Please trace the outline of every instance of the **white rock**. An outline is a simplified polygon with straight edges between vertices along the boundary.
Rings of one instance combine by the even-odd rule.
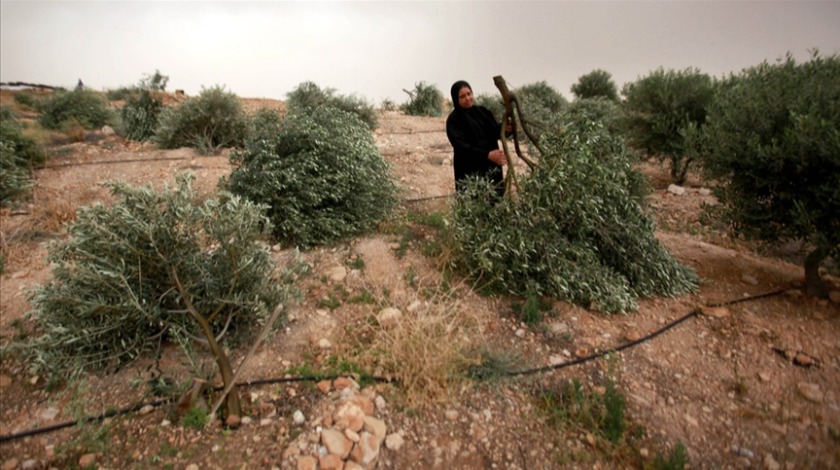
[[[402,436],[398,433],[393,433],[386,436],[385,441],[385,445],[387,449],[396,451],[400,449],[404,444],[404,440]]]
[[[337,267],[330,268],[327,272],[327,277],[333,282],[343,282],[347,275],[347,269],[343,266],[335,266]]]
[[[332,347],[331,343],[328,339],[324,338],[320,340],[319,339],[318,346],[322,349],[328,349]]]
[[[383,309],[378,313],[376,317],[379,324],[384,328],[389,328],[398,324],[402,316],[401,310],[392,307],[388,307]]]
[[[670,184],[667,189],[668,192],[675,195],[680,196],[684,195],[686,191],[685,188],[682,187],[675,184]]]
[[[40,417],[45,420],[53,420],[59,414],[59,410],[57,408],[53,407],[49,407],[40,413]],[[142,408],[141,410],[141,415],[142,413]]]
[[[294,424],[299,425],[300,425],[304,424],[305,420],[305,416],[304,415],[300,410],[296,410],[293,414],[293,416],[292,416]]]

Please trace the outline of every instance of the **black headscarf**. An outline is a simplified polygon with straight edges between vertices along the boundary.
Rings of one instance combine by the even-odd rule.
[[[472,92],[472,89],[469,83],[463,80],[459,80],[452,85],[451,90],[451,96],[453,103],[453,109],[457,111],[463,111],[459,103],[459,95],[461,88],[467,86]]]

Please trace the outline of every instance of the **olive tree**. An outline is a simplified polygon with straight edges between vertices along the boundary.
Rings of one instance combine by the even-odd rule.
[[[774,64],[765,62],[724,80],[709,111],[706,126],[699,131],[702,141],[698,147],[706,173],[716,184],[714,190],[725,209],[725,216],[736,233],[771,241],[795,238],[806,240],[813,247],[804,262],[807,292],[812,295],[825,296],[827,289],[819,274],[819,266],[826,256],[840,256],[840,78],[840,56],[820,57],[815,52],[811,60],[799,64],[790,56]]]
[[[255,122],[254,138],[248,140],[246,149],[231,154],[231,161],[236,167],[224,185],[233,192],[268,207],[267,214],[273,223],[275,239],[285,244],[306,247],[333,242],[371,228],[387,214],[396,202],[396,187],[391,178],[390,167],[379,152],[368,127],[355,115],[330,106],[320,106],[310,112],[291,115],[281,121],[267,113]]]
[[[274,265],[265,246],[259,241],[271,227],[261,207],[241,198],[228,194],[198,203],[190,185],[191,176],[179,175],[176,188],[158,192],[150,187],[139,188],[120,183],[108,183],[117,201],[113,206],[98,204],[81,208],[76,219],[68,228],[69,237],[50,244],[48,260],[54,264],[52,279],[37,289],[32,298],[36,328],[40,333],[25,349],[34,368],[73,376],[87,370],[114,369],[158,347],[170,335],[184,335],[202,343],[210,350],[225,385],[231,385],[235,374],[223,344],[227,332],[247,329],[249,324],[264,323],[275,309],[282,307],[286,294],[274,272]],[[242,416],[237,393],[227,395],[227,415]]]
[[[604,98],[613,102],[618,101],[618,89],[612,78],[611,74],[601,69],[597,69],[578,78],[578,82],[572,85],[571,90],[577,99],[583,99]]]
[[[702,125],[706,119],[707,109],[713,96],[714,86],[712,78],[696,69],[688,69],[680,71],[666,70],[661,68],[634,82],[626,84],[621,91],[625,98],[622,104],[624,116],[623,120],[627,135],[632,145],[663,161],[669,160],[672,181],[677,184],[683,184],[694,158],[687,150],[685,143],[685,133],[690,127]]]
[[[637,296],[674,295],[694,290],[699,281],[694,271],[675,260],[654,236],[654,223],[644,204],[644,180],[633,170],[623,142],[609,131],[603,123],[583,118],[563,122],[556,129],[543,135],[541,144],[545,152],[538,166],[523,180],[515,196],[498,201],[491,197],[491,188],[480,180],[473,181],[465,195],[458,198],[453,207],[454,258],[456,265],[492,289],[524,296],[531,294],[551,296],[606,312],[624,312],[636,308]]]

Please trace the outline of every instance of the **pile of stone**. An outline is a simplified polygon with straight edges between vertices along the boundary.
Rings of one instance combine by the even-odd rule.
[[[370,387],[360,390],[359,386],[352,378],[338,378],[333,381],[326,380],[318,383],[317,387],[331,398],[321,411],[320,415],[309,420],[300,412],[295,412],[293,418],[295,425],[303,427],[304,431],[299,434],[284,451],[283,458],[284,468],[296,468],[300,470],[357,470],[374,468],[385,450],[398,451],[402,446],[404,441],[402,432],[387,433],[386,423],[376,415],[384,413],[387,405],[383,397]]]

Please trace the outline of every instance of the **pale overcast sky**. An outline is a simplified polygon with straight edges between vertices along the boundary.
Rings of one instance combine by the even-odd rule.
[[[357,94],[378,105],[386,97],[399,104],[408,98],[403,91],[421,80],[438,86],[445,96],[454,80],[466,79],[477,93],[496,92],[491,77],[502,74],[512,87],[545,80],[571,100],[570,86],[582,75],[599,68],[611,73],[619,88],[660,67],[680,70],[691,66],[717,77],[792,53],[800,61],[809,59],[809,50],[816,48],[824,55],[840,54],[840,0],[808,1],[628,1],[377,2],[286,2],[18,1],[0,0],[0,82],[20,81],[71,87],[80,79],[90,88],[102,90],[133,84],[157,69],[170,77],[168,90],[181,89],[194,96],[204,87],[220,85],[242,97],[282,98],[301,82],[309,80],[344,94]]]

